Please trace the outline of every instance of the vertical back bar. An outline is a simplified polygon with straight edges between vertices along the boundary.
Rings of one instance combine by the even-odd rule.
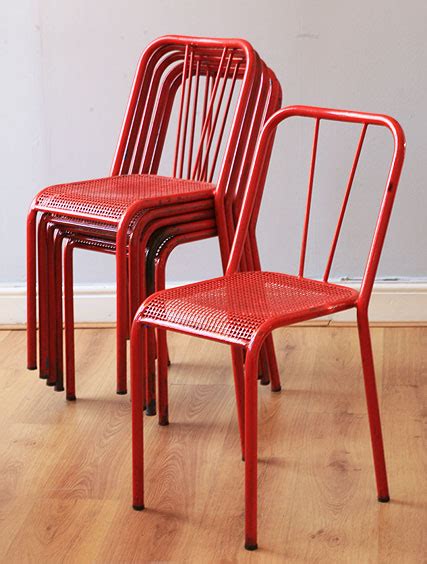
[[[149,78],[156,63],[164,48],[156,49],[152,43],[152,48],[144,53],[139,62],[126,112],[112,166],[111,175],[128,174],[130,163],[132,157],[137,134],[139,130],[140,119],[144,111],[145,105],[146,93],[150,83]]]
[[[151,168],[155,159],[154,155],[157,155],[163,145],[174,99],[178,88],[177,84],[180,77],[182,76],[183,62],[172,67],[168,72],[164,78],[159,92],[153,119],[148,135],[149,141],[147,145],[139,171],[139,173],[153,173],[153,170],[158,170]]]
[[[185,48],[184,65],[182,79],[182,85],[180,105],[179,111],[178,122],[177,134],[175,150],[174,158],[173,171],[172,176],[175,177],[177,169],[178,161],[178,155],[180,143],[181,128],[182,120],[183,109],[185,96],[186,76],[187,70],[187,64],[189,47],[187,44]]]
[[[194,97],[193,102],[192,121],[190,131],[190,137],[189,152],[187,164],[187,178],[190,179],[191,177],[191,169],[193,153],[194,141],[195,129],[197,113],[198,95],[199,90],[200,68],[200,61],[197,61],[196,66],[196,80]]]
[[[223,77],[223,81],[221,89],[217,103],[215,114],[210,124],[210,129],[206,148],[205,159],[202,166],[202,177],[205,181],[207,177],[208,163],[208,159],[213,140],[214,137],[222,102],[224,96],[225,90],[227,83],[228,75],[232,61],[233,57],[233,53],[230,53],[227,62]],[[222,71],[220,67],[219,72]]]
[[[145,99],[146,109],[143,116],[135,145],[132,165],[130,169],[132,173],[140,173],[144,153],[148,151],[147,143],[150,138],[149,130],[153,125],[153,115],[155,122],[159,101],[159,86],[165,71],[177,58],[177,53],[172,53],[159,62],[154,71],[150,86]]]
[[[342,225],[348,202],[355,174],[358,164],[368,125],[366,122],[363,126],[359,139],[348,181],[344,198],[335,232],[323,278],[324,282],[328,281],[329,276],[336,248]]]
[[[188,71],[188,83],[186,100],[185,107],[185,112],[184,126],[182,138],[180,156],[179,177],[182,178],[184,165],[186,139],[187,135],[188,123],[189,111],[191,99],[192,83],[193,61],[193,51],[191,51],[190,55]]]
[[[152,154],[146,156],[145,169],[144,167],[143,172],[153,174],[157,174],[168,128],[172,111],[174,99],[182,81],[180,79],[182,70],[181,69],[178,76],[174,76],[173,80],[170,82],[169,91],[169,95],[160,118],[159,125],[157,128],[158,134],[153,139],[154,143],[153,147]]]
[[[227,48],[224,48],[218,68],[218,71],[215,78],[210,96],[209,103],[203,125],[202,130],[199,146],[196,157],[195,163],[193,169],[193,176],[200,166],[201,168],[202,158],[203,146],[207,132],[208,132],[213,110],[216,94],[218,88],[221,75],[221,69],[227,52]]]
[[[219,153],[224,132],[232,100],[238,72],[240,64],[238,61],[235,66],[229,91],[228,98],[224,112],[223,118],[216,145],[216,149],[211,166],[211,170],[208,178],[208,182],[212,182],[213,177]]]
[[[302,242],[301,249],[299,269],[299,275],[301,278],[304,274],[304,268],[305,262],[309,223],[311,207],[312,196],[316,159],[318,138],[320,122],[320,118],[316,118],[313,142],[311,160],[309,181],[307,197],[305,218],[304,223]]]
[[[200,172],[202,159],[199,159],[199,162],[197,163],[198,152],[199,152],[201,148],[203,152],[203,141],[202,137],[205,123],[206,119],[208,102],[209,98],[209,88],[210,80],[211,76],[209,70],[206,74],[205,87],[203,105],[203,110],[201,126],[201,130],[198,150],[196,154],[196,159],[194,168],[191,177],[196,180],[200,177]]]

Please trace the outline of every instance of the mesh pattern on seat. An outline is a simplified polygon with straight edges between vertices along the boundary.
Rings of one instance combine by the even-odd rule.
[[[295,322],[295,316],[307,317],[307,313],[313,312],[312,318],[327,313],[331,308],[347,305],[353,305],[358,295],[358,291],[341,286],[279,273],[261,272],[245,272],[162,291],[148,298],[139,316],[139,320],[167,322],[177,328],[188,328],[195,332],[201,332],[226,341],[248,343],[262,323],[280,318],[286,325],[286,317]]]
[[[156,175],[135,174],[110,177],[92,180],[50,186],[41,191],[36,198],[35,207],[47,211],[60,211],[66,215],[67,211],[84,216],[88,214],[104,219],[119,221],[130,205],[139,200],[147,201],[147,207],[158,205],[157,201],[161,198],[161,204],[176,203],[186,200],[204,198],[212,196],[215,186],[209,183],[165,177]]]

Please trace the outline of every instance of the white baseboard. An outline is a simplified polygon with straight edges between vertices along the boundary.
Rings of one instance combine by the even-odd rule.
[[[374,287],[370,308],[370,321],[375,322],[427,322],[427,282],[401,282],[377,283]],[[75,290],[75,322],[115,322],[115,285],[76,285]],[[0,324],[9,325],[25,323],[25,288],[21,286],[0,286]],[[322,319],[333,319],[339,321],[355,321],[355,310],[349,310]],[[170,284],[171,287],[178,284]]]

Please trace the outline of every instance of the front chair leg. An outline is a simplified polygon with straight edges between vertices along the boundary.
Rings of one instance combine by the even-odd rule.
[[[28,213],[27,222],[27,368],[34,371],[37,367],[37,314],[36,265],[37,261],[36,248],[36,211],[32,210]]]
[[[257,437],[258,385],[258,369],[259,347],[247,348],[245,367],[245,548],[250,551],[257,549],[257,452]]]
[[[66,239],[63,251],[64,285],[64,314],[65,330],[66,384],[66,399],[73,402],[76,398],[75,377],[75,353],[74,330],[74,308],[73,285],[73,256],[74,242],[70,239]]]
[[[48,339],[49,361],[49,371],[46,385],[55,387],[57,378],[57,334],[56,311],[55,275],[55,265],[54,242],[56,229],[54,225],[49,223],[47,229],[47,276],[48,284],[47,288],[48,318]]]
[[[386,469],[382,434],[377,392],[376,386],[374,366],[370,334],[368,316],[365,310],[358,309],[357,315],[359,336],[363,369],[364,381],[371,437],[377,487],[378,501],[383,502],[389,502],[389,494]]]
[[[63,283],[62,274],[62,246],[64,235],[58,230],[56,229],[54,241],[54,254],[55,276],[55,305],[56,335],[56,360],[57,362],[55,391],[64,391],[63,378],[64,374],[63,361],[63,319],[62,296],[62,287]]]
[[[127,232],[129,224],[129,218],[124,217],[121,221],[118,228],[116,238],[116,337],[116,393],[122,395],[127,393],[127,337],[129,329],[128,300],[127,286],[128,282],[127,275]]]
[[[38,316],[39,320],[39,377],[47,380],[49,373],[49,343],[48,339],[49,329],[48,325],[49,321],[48,302],[47,297],[48,279],[47,275],[48,271],[47,260],[47,236],[46,232],[47,226],[47,217],[43,215],[38,224],[37,242],[38,268],[38,304],[39,312]]]
[[[147,343],[147,329],[137,319],[132,324],[130,350],[131,376],[131,396],[132,418],[132,457],[133,479],[133,508],[136,510],[144,510],[144,443],[143,420],[145,397],[146,359]]]

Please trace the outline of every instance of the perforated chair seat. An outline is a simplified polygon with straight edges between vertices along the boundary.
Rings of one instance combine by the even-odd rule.
[[[358,294],[356,290],[342,286],[285,274],[258,271],[237,273],[227,276],[162,291],[150,296],[144,303],[137,315],[138,320],[147,323],[152,322],[189,333],[203,335],[220,341],[247,345],[265,322],[270,322],[274,325],[284,325],[316,317],[351,307],[355,304]]]
[[[118,223],[125,212],[132,204],[140,200],[144,200],[144,207],[149,208],[159,205],[176,204],[181,202],[211,198],[216,187],[211,183],[144,174],[134,174],[109,177],[85,181],[50,186],[44,189],[36,196],[35,207],[40,211],[56,213],[63,215],[69,214],[78,217],[88,217],[111,223]]]

